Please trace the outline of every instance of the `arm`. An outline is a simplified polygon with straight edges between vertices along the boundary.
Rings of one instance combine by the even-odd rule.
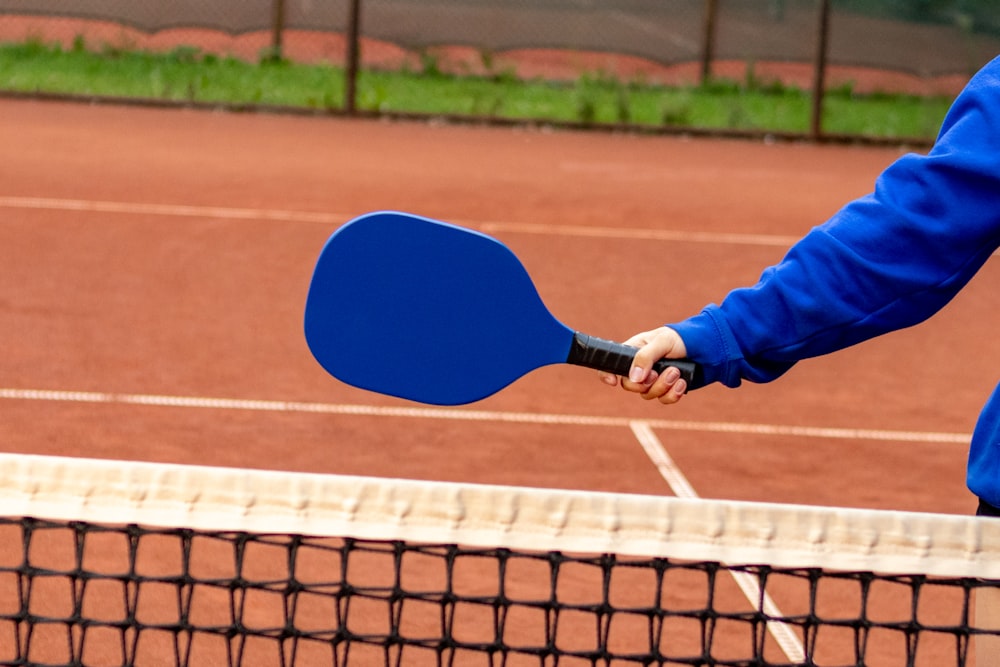
[[[799,241],[778,265],[766,269],[756,286],[732,291],[720,305],[709,305],[699,315],[669,326],[678,335],[689,357],[703,365],[704,383],[719,382],[734,388],[745,379],[760,383],[776,379],[799,360],[832,352],[890,331],[914,325],[941,309],[966,283],[1000,245],[1000,62],[998,58],[976,75],[956,101],[945,120],[937,142],[928,155],[906,155],[894,163],[879,178],[874,192],[845,206],[835,216]],[[625,387],[654,399],[659,388],[650,388],[648,374],[638,382],[626,382]],[[635,364],[648,367],[646,356],[662,351],[663,344],[647,341]]]

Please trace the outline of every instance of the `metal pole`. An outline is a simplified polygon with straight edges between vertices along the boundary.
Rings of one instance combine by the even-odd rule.
[[[705,10],[703,22],[703,45],[701,65],[701,82],[703,86],[708,83],[711,77],[712,63],[715,56],[715,39],[717,16],[718,0],[705,0]]]
[[[820,0],[819,18],[817,32],[817,43],[814,66],[814,79],[813,83],[810,134],[814,140],[821,138],[823,132],[822,128],[823,110],[830,24],[830,0]]]
[[[285,0],[274,0],[272,10],[272,41],[270,54],[268,56],[268,60],[280,60],[282,56],[283,46],[283,35],[285,16]]]
[[[356,111],[356,96],[360,51],[359,43],[360,35],[360,0],[350,0],[349,7],[346,62],[345,71],[345,97],[344,108],[346,113],[353,115]]]

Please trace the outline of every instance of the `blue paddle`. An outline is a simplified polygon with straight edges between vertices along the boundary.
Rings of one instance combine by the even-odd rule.
[[[537,367],[564,362],[627,376],[636,348],[578,333],[558,321],[546,308],[523,265],[504,244],[481,233],[422,217],[396,212],[377,212],[361,216],[342,226],[330,237],[318,258],[308,295],[305,312],[305,335],[313,356],[331,374],[345,383],[367,390],[429,404],[452,405],[470,403],[491,395]],[[697,365],[689,360],[662,360],[655,368],[659,373],[669,366],[678,367],[690,386],[696,383]]]

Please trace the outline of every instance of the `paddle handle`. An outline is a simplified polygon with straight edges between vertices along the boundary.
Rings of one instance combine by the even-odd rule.
[[[566,363],[587,367],[627,377],[638,348],[576,332]],[[676,367],[681,373],[681,377],[686,381],[689,388],[696,388],[699,374],[698,364],[688,359],[660,359],[652,368],[660,374],[668,367]]]

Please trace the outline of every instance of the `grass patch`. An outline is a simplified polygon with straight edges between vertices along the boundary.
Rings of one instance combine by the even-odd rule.
[[[312,108],[336,108],[343,104],[343,72],[329,66],[303,66],[264,57],[256,64],[234,58],[203,54],[191,47],[179,47],[165,54],[107,48],[95,51],[75,47],[70,50],[28,42],[21,44],[0,45],[0,89],[19,92],[43,92],[82,95],[243,104],[266,104]]]
[[[488,76],[447,74],[435,58],[424,54],[419,71],[361,71],[357,84],[357,107],[367,111],[502,117],[509,119],[593,124],[622,123],[653,127],[670,126],[802,133],[809,128],[810,97],[807,91],[758,80],[751,67],[744,82],[713,81],[701,86],[667,87],[640,81],[623,81],[602,73],[586,73],[571,83],[518,79],[507,71]],[[263,52],[258,63],[208,54],[191,47],[179,47],[167,53],[153,53],[125,48],[93,48],[78,37],[69,49],[35,40],[13,44],[0,44],[0,86],[1,90],[212,103],[286,106],[311,109],[341,109],[344,105],[344,70],[335,66],[295,64]],[[950,103],[950,99],[891,95],[857,95],[847,86],[827,93],[823,130],[833,133],[893,138],[933,138]]]

